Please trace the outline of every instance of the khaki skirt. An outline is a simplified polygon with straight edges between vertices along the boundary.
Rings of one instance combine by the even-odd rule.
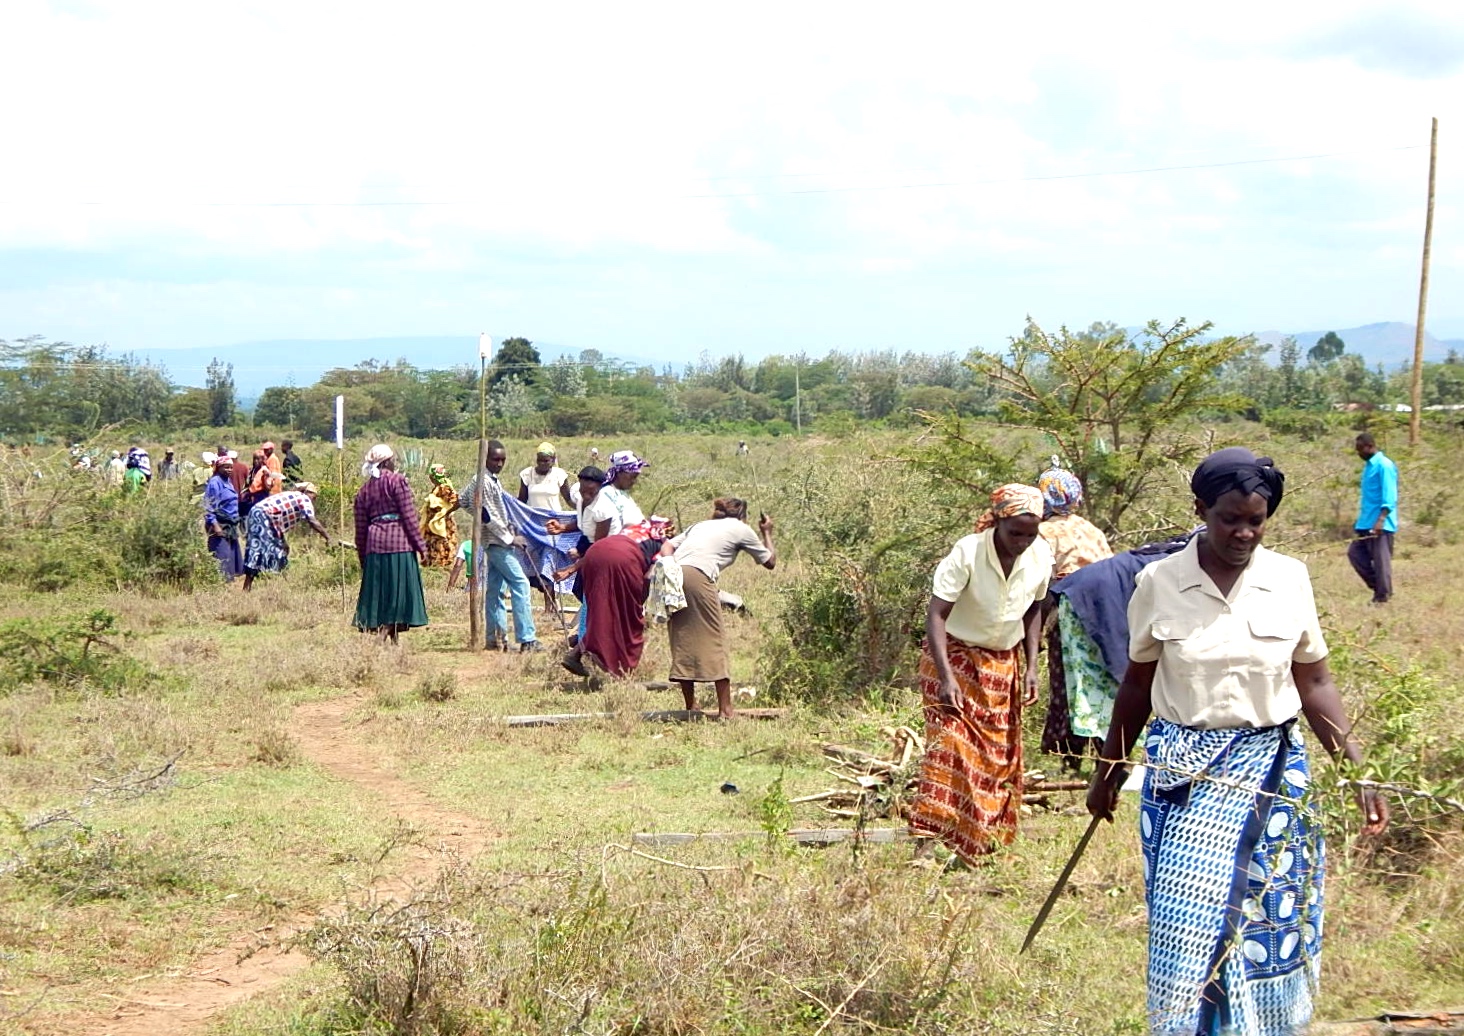
[[[717,585],[697,568],[683,565],[683,590],[687,606],[671,614],[668,627],[672,660],[669,679],[675,681],[712,682],[730,678],[728,655],[722,629],[722,614]]]

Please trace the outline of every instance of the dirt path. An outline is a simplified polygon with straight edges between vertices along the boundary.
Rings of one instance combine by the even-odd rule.
[[[240,956],[281,931],[253,932],[195,961],[180,971],[144,977],[116,994],[104,994],[109,1006],[105,1010],[87,1015],[50,1019],[35,1032],[71,1036],[182,1036],[202,1032],[217,1013],[275,987],[307,966],[310,960],[302,953],[270,947],[240,961]],[[408,861],[395,873],[376,882],[375,889],[398,897],[435,874],[445,850],[471,859],[486,843],[492,834],[478,819],[440,807],[419,791],[376,764],[371,753],[353,738],[349,714],[362,699],[357,695],[302,706],[295,711],[293,732],[307,758],[339,779],[350,782],[377,799],[383,809],[418,831],[417,843],[403,847]],[[292,921],[296,930],[314,919],[305,915]]]

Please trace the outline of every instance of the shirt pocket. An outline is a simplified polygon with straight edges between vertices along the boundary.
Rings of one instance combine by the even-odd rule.
[[[1208,654],[1203,634],[1204,628],[1200,622],[1190,617],[1161,617],[1150,621],[1150,634],[1152,639],[1158,643],[1162,654],[1190,665],[1199,665],[1206,661]]]
[[[1252,659],[1248,668],[1267,674],[1273,681],[1284,676],[1290,669],[1293,654],[1302,635],[1302,625],[1299,619],[1281,612],[1269,610],[1246,617],[1250,634]]]

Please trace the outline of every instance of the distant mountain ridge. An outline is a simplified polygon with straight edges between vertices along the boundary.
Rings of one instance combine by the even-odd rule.
[[[354,366],[371,359],[391,364],[401,358],[421,369],[442,369],[465,365],[471,367],[478,363],[477,334],[338,339],[299,339],[246,342],[218,348],[191,348],[138,351],[139,356],[164,366],[172,380],[180,385],[204,386],[207,366],[214,358],[233,364],[236,393],[245,406],[269,386],[293,384],[302,387],[312,384],[329,369]],[[1347,351],[1362,356],[1369,366],[1381,363],[1390,370],[1411,362],[1413,346],[1413,324],[1401,322],[1383,322],[1372,324],[1293,333],[1303,354],[1330,329],[1343,339]],[[1441,339],[1426,336],[1425,359],[1443,360],[1451,348],[1464,353],[1464,339]],[[639,366],[684,366],[685,360],[675,362],[603,351],[604,359]],[[546,364],[562,356],[578,357],[580,349],[534,341]],[[1255,333],[1259,341],[1276,347],[1288,334],[1274,330]],[[791,352],[808,350],[807,342],[798,342],[780,351]]]
[[[1330,330],[1343,340],[1347,352],[1360,355],[1369,366],[1380,363],[1389,371],[1401,366],[1411,364],[1414,350],[1415,324],[1394,321],[1375,323],[1349,328],[1335,328],[1313,331],[1283,333],[1275,331],[1256,332],[1256,339],[1275,348],[1288,335],[1295,338],[1304,360],[1307,351]],[[1440,339],[1425,331],[1424,361],[1443,361],[1451,348],[1464,354],[1464,339]]]

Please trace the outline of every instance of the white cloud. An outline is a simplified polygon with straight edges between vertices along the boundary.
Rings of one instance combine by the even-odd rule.
[[[1463,127],[1464,74],[1434,42],[1464,31],[1457,5],[1395,7],[1362,1],[1224,7],[933,4],[545,5],[254,3],[229,7],[138,0],[59,5],[13,0],[0,12],[0,34],[17,42],[0,71],[0,91],[26,100],[6,112],[12,157],[0,171],[0,236],[7,248],[155,258],[145,276],[113,271],[93,301],[114,327],[158,328],[141,310],[165,288],[169,260],[182,272],[207,259],[255,262],[251,276],[186,289],[215,300],[222,340],[268,334],[248,296],[277,300],[280,337],[318,305],[411,332],[406,295],[362,288],[396,270],[432,294],[434,311],[455,314],[482,304],[466,287],[429,280],[491,268],[503,301],[548,297],[548,285],[589,293],[601,313],[613,310],[615,283],[628,313],[648,306],[636,292],[693,291],[761,269],[825,279],[817,306],[900,305],[861,292],[868,277],[979,277],[1004,286],[995,297],[1097,307],[1089,318],[1164,312],[1179,299],[1285,326],[1288,305],[1384,320],[1405,312],[1421,215],[1423,152],[1381,150],[1425,141],[1430,114]],[[70,282],[7,296],[13,312],[66,315],[44,301],[88,288]],[[1435,282],[1456,283],[1464,259],[1441,208]],[[1323,160],[1227,167],[1224,163],[1341,151],[1361,153]],[[1215,168],[1069,179],[1040,178],[1208,163]],[[1464,186],[1445,135],[1443,199]],[[294,262],[323,263],[317,289],[290,281]],[[698,281],[669,275],[690,258],[724,272]],[[543,275],[550,261],[590,263],[584,274]],[[1283,292],[1269,266],[1276,261],[1294,271]],[[1342,227],[1357,250],[1329,254]],[[630,263],[638,275],[617,281],[615,266]],[[725,305],[708,296],[708,321]]]

